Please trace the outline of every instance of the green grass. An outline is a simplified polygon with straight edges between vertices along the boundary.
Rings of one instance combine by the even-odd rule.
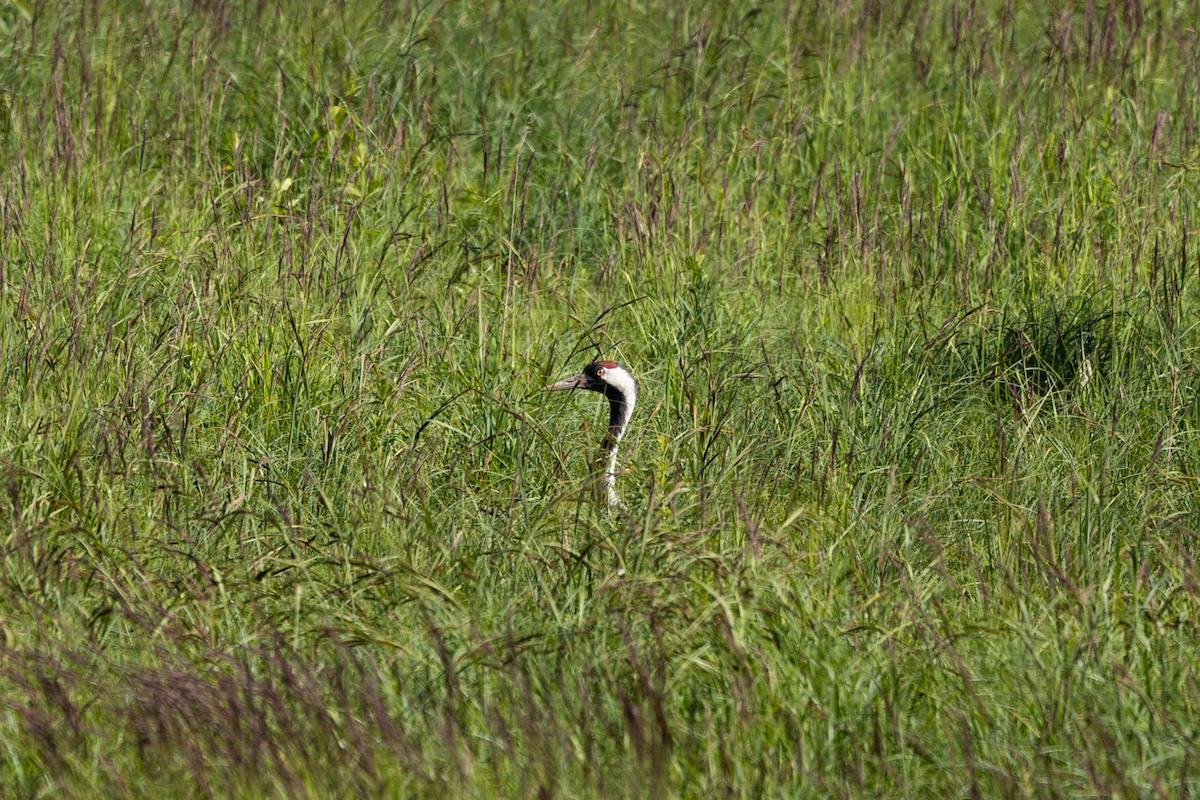
[[[1200,193],[1200,7],[1189,3],[686,3],[682,4],[101,2],[0,4],[0,793],[7,797],[1190,797],[1200,790],[1200,437],[1197,204]],[[599,397],[540,393],[599,354],[626,363],[639,379],[639,404],[621,453],[620,514],[593,504],[589,472],[606,417]]]

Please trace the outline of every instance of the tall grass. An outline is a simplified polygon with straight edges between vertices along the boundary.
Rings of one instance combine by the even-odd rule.
[[[1200,262],[1195,241],[1200,93],[1200,8],[1190,3],[851,2],[841,3],[306,3],[0,3],[0,515],[0,785],[5,796],[947,797],[1191,796],[1200,786],[1197,344]],[[598,397],[543,395],[539,388],[599,355],[623,361],[639,378],[639,404],[621,453],[620,514],[593,505],[588,474],[605,419]]]

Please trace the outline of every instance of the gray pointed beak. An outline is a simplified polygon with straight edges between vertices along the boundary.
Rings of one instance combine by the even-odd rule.
[[[562,380],[552,385],[545,387],[542,391],[558,391],[571,390],[579,388],[583,388],[585,377],[583,374]]]

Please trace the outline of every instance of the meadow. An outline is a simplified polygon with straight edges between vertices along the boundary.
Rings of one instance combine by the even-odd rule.
[[[0,1],[0,791],[4,797],[941,798],[1193,797],[1200,789],[1200,395],[1196,391],[1200,278],[1200,4],[1169,1],[902,0],[473,2],[142,0]],[[607,417],[599,395],[540,391],[600,356],[629,366],[640,397],[619,457],[621,510],[594,503],[592,469]]]

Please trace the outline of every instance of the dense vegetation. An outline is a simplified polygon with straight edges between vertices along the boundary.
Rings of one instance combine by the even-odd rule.
[[[340,3],[98,0],[78,3],[0,2],[0,471],[0,791],[4,796],[555,797],[1191,797],[1200,787],[1200,477],[1198,162],[1200,123],[1200,5],[1183,2],[804,2]],[[630,366],[641,386],[617,484],[627,509],[612,514],[592,501],[589,473],[606,417],[600,397],[539,392],[599,354]]]

